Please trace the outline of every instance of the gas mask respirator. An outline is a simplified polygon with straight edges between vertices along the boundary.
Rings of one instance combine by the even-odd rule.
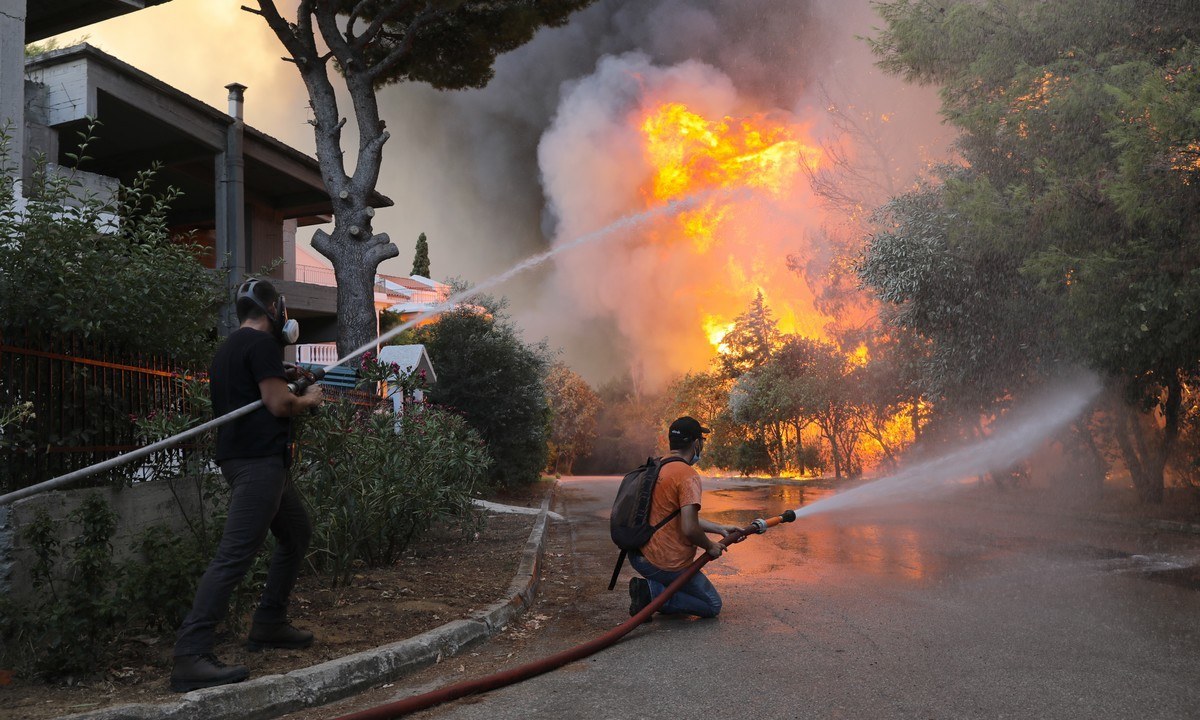
[[[278,295],[275,302],[276,312],[273,314],[254,293],[254,288],[261,281],[252,279],[242,284],[237,295],[237,302],[247,299],[260,309],[270,319],[272,334],[281,345],[288,345],[295,344],[299,336],[299,322],[293,319],[288,320],[285,299],[282,294]]]

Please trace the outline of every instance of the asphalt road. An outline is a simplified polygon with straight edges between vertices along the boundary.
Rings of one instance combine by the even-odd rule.
[[[472,719],[541,718],[949,718],[1199,718],[1200,705],[1200,537],[1060,514],[1017,492],[972,489],[919,505],[864,509],[838,516],[819,515],[748,539],[705,568],[724,597],[724,612],[717,620],[656,619],[604,652],[537,679],[420,714],[422,718]],[[570,524],[557,530],[543,592],[546,605],[529,616],[533,627],[513,628],[521,642],[499,638],[453,667],[444,664],[374,696],[378,703],[553,653],[613,626],[626,617],[627,593],[603,591],[615,554],[607,537],[607,511],[616,485],[613,478],[568,478],[558,504]],[[822,491],[731,481],[706,481],[703,517],[738,524],[818,500]]]

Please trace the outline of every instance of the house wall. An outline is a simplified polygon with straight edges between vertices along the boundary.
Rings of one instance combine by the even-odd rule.
[[[42,122],[51,126],[83,119],[95,111],[95,90],[89,87],[89,75],[87,71],[87,60],[81,57],[59,64],[42,68],[32,68],[25,74],[29,80],[45,89],[41,96],[39,108],[42,114]]]
[[[283,235],[283,216],[273,209],[264,205],[247,202],[247,235],[246,240],[249,250],[246,269],[247,273],[255,273],[277,261],[285,258]],[[284,279],[284,270],[282,264],[268,275],[273,278]]]
[[[0,128],[5,128],[10,137],[7,164],[16,177],[22,177],[21,151],[24,147],[23,130],[24,88],[24,47],[26,7],[25,0],[0,0]]]

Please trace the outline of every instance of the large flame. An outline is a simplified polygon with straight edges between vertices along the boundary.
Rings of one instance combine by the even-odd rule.
[[[654,174],[642,191],[648,204],[657,204],[707,191],[751,189],[773,200],[786,202],[798,192],[809,171],[816,171],[823,155],[818,145],[808,138],[805,126],[761,114],[737,118],[709,119],[678,102],[665,102],[647,111],[639,124],[644,140],[644,154]],[[702,329],[712,347],[721,352],[726,350],[722,342],[738,314],[744,311],[757,292],[762,292],[779,321],[781,331],[821,336],[827,319],[812,307],[810,294],[796,292],[794,277],[781,281],[778,271],[785,258],[760,254],[754,239],[733,242],[727,237],[739,232],[737,212],[745,196],[733,193],[715,196],[694,209],[678,215],[665,232],[655,233],[671,245],[685,239],[693,253],[723,255],[712,282],[721,283],[727,291],[708,295],[714,307],[700,307],[704,320]],[[773,263],[772,272],[763,269]]]

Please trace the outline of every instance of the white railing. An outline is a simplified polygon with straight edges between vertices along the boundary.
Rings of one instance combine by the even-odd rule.
[[[297,362],[304,363],[327,365],[338,360],[336,343],[321,343],[319,344],[302,344],[296,346],[297,354]]]
[[[330,287],[336,287],[336,281],[333,269],[319,266],[315,266],[303,264],[296,264],[296,280],[300,282]]]

